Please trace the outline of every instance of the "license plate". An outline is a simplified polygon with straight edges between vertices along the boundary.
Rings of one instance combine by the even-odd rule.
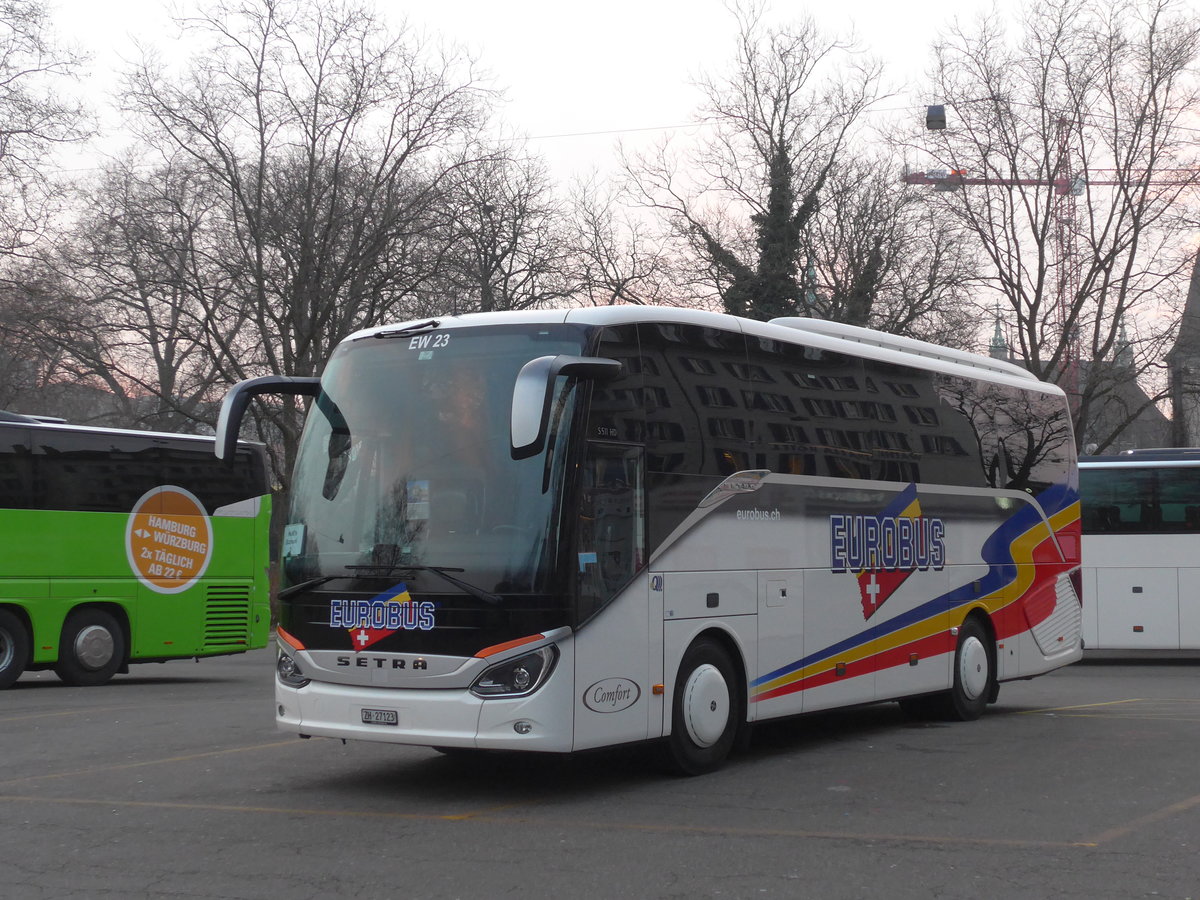
[[[398,726],[398,714],[396,710],[362,708],[361,711],[361,719],[364,724]]]

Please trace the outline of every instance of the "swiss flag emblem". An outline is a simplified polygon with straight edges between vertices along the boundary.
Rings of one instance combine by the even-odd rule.
[[[863,611],[864,619],[869,619],[912,573],[912,570],[896,570],[890,571],[872,570],[858,573],[858,582]]]
[[[351,631],[355,652],[367,649],[380,640],[394,633],[394,630],[386,629],[372,629],[363,627]]]

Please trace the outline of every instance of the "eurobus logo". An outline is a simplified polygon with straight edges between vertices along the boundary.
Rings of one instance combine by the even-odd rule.
[[[435,627],[434,604],[428,601],[413,601],[408,593],[406,584],[401,583],[373,598],[365,600],[335,598],[330,603],[330,628],[345,628],[350,632],[355,652],[362,651],[399,630],[431,630]]]
[[[858,583],[864,618],[868,620],[914,571],[942,570],[945,564],[945,525],[941,519],[922,515],[915,484],[910,484],[878,515],[851,514],[830,516],[831,571],[854,573]]]

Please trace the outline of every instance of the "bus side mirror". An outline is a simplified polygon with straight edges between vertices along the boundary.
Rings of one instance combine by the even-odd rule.
[[[526,363],[519,372],[513,390],[510,424],[511,454],[513,459],[524,459],[540,453],[545,445],[550,415],[554,383],[558,376],[565,375],[602,380],[612,380],[622,372],[622,364],[614,359],[559,355],[539,357]]]
[[[316,377],[264,376],[238,382],[228,392],[223,401],[218,420],[214,452],[218,459],[229,460],[233,458],[242,419],[252,397],[262,394],[287,394],[317,397],[320,387],[320,379]]]

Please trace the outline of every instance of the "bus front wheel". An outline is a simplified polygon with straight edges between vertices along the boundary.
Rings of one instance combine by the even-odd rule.
[[[699,775],[715,770],[722,765],[734,744],[744,713],[744,701],[729,653],[717,642],[703,637],[689,647],[681,662],[676,680],[672,708],[672,730],[665,747],[665,761],[670,769],[684,775]]]
[[[124,634],[117,620],[108,612],[93,608],[84,608],[71,613],[64,624],[58,661],[55,665],[55,672],[64,683],[77,686],[94,686],[108,682],[123,664],[125,649]]]
[[[6,689],[14,684],[23,672],[29,659],[30,643],[29,635],[19,618],[9,611],[0,609],[0,689]]]

